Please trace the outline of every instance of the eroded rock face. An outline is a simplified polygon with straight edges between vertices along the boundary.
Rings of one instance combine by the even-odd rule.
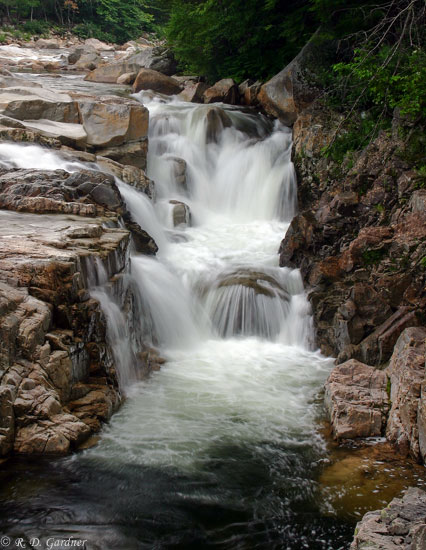
[[[385,372],[375,369],[356,360],[352,359],[334,368],[325,385],[325,403],[329,414],[334,435],[336,439],[347,439],[362,438],[382,435],[384,431],[389,404],[389,397],[386,391],[387,385],[387,377]]]
[[[97,156],[92,160],[97,163],[103,171],[112,174],[133,187],[144,193],[152,199],[155,197],[155,185],[153,181],[147,177],[144,171],[134,166],[128,165],[123,165],[108,158]]]
[[[318,343],[325,354],[337,357],[340,363],[353,358],[370,365],[381,365],[390,359],[395,342],[404,329],[422,324],[417,313],[426,307],[424,288],[426,281],[421,259],[426,255],[426,215],[423,208],[423,194],[416,190],[416,179],[397,151],[404,149],[404,144],[382,134],[354,159],[354,167],[338,166],[320,152],[328,144],[340,118],[320,108],[311,106],[299,116],[294,126],[295,162],[298,178],[300,212],[293,220],[280,249],[280,265],[300,268],[312,303]]]
[[[0,350],[0,456],[10,453],[38,454],[42,453],[61,454],[67,453],[100,427],[99,414],[105,421],[118,406],[121,398],[118,388],[110,349],[106,343],[106,322],[98,303],[89,296],[83,268],[84,259],[92,254],[97,255],[111,275],[124,268],[129,240],[128,232],[121,229],[103,229],[101,221],[68,216],[47,216],[0,211],[1,222],[0,241],[0,336],[2,343]],[[87,394],[96,390],[101,413],[94,409],[91,416],[81,407],[75,406],[70,415],[68,404],[74,397],[76,387]]]
[[[148,124],[149,115],[147,109],[139,102],[131,99],[114,96],[105,96],[97,97],[79,93],[65,94],[46,88],[37,87],[33,90],[26,86],[11,88],[0,88],[0,137],[15,142],[36,142],[56,147],[63,145],[95,152],[104,157],[110,157],[114,160],[143,169],[146,164]]]
[[[378,550],[398,550],[403,548],[409,550],[423,550],[426,546],[426,492],[417,488],[408,488],[401,498],[394,498],[385,509],[367,513],[357,525],[354,539],[349,550],[373,549]]]
[[[424,407],[424,395],[422,391],[422,386],[425,382],[426,376],[425,362],[426,358],[426,328],[416,327],[418,328],[408,328],[403,331],[397,342],[387,371],[391,381],[391,399],[392,405],[389,415],[386,433],[388,440],[394,444],[400,452],[407,455],[411,454],[417,461],[425,460],[426,456],[424,445],[426,417]],[[422,448],[420,448],[420,435],[421,433]]]

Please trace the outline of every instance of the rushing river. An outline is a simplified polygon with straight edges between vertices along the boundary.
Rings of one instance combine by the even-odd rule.
[[[291,132],[252,113],[225,106],[211,107],[137,97],[150,109],[150,136],[148,175],[157,183],[155,204],[126,184],[117,182],[130,210],[141,226],[155,238],[160,248],[156,258],[135,255],[131,259],[131,275],[150,311],[154,339],[167,363],[146,381],[133,383],[122,364],[124,348],[116,348],[118,366],[127,396],[126,403],[103,430],[98,445],[63,460],[17,461],[2,473],[1,531],[13,537],[72,536],[88,540],[87,549],[119,550],[178,548],[265,549],[346,549],[354,526],[329,515],[322,501],[318,478],[326,451],[316,423],[321,411],[319,392],[332,364],[315,350],[311,316],[299,271],[278,267],[278,247],[296,210],[296,181],[291,159]],[[1,160],[23,167],[78,169],[78,164],[67,163],[52,153],[12,156],[18,146],[0,145]],[[176,208],[190,224],[174,226]],[[108,322],[115,324],[118,314],[112,308]]]

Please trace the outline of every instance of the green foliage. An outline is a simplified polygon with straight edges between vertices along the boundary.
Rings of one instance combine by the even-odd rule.
[[[139,37],[145,30],[151,30],[154,17],[150,10],[157,6],[159,0],[0,0],[0,16],[20,27],[12,32],[19,33],[19,38],[24,36],[22,32],[32,35],[46,35],[54,21],[62,27],[75,28],[76,34],[82,38],[95,37],[101,40],[116,42],[122,42]]]
[[[172,5],[170,16],[165,32],[184,70],[205,75],[212,81],[222,78],[232,77],[240,81],[248,77],[265,79],[282,69],[284,65],[293,58],[313,31],[310,13],[305,9],[308,4],[308,0],[302,2],[277,0],[231,0],[224,2],[213,0],[175,0]]]
[[[7,42],[7,36],[4,32],[0,33],[0,44],[3,44]]]
[[[30,20],[25,22],[22,26],[23,31],[32,35],[44,35],[48,33],[50,29],[50,25],[46,21],[40,20]]]
[[[326,158],[330,158],[337,163],[341,164],[347,155],[351,152],[358,151],[364,148],[370,141],[380,130],[388,128],[390,123],[388,119],[378,121],[374,113],[362,111],[364,112],[355,112],[346,122],[344,126],[340,131],[330,146],[323,149],[323,154]]]
[[[353,102],[360,98],[360,93],[363,93],[362,102],[362,107],[378,106],[390,114],[397,107],[403,115],[408,115],[414,118],[420,115],[426,115],[426,89],[424,85],[426,81],[426,55],[424,51],[417,49],[398,57],[392,55],[393,45],[384,45],[376,53],[371,53],[374,46],[368,43],[361,48],[355,49],[353,61],[334,64],[333,69],[338,77],[351,79],[346,98],[349,103]]]
[[[92,22],[88,21],[88,22],[76,24],[73,28],[73,33],[80,38],[84,39],[91,38],[96,38],[103,41],[108,42],[114,42],[116,37],[112,34],[103,31],[100,26]]]
[[[116,41],[121,42],[136,38],[145,30],[149,29],[154,17],[146,11],[147,3],[143,0],[98,0],[96,10],[97,15],[100,21],[100,26],[102,30],[107,32],[114,36]]]

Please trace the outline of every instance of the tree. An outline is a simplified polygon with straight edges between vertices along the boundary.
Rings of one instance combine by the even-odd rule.
[[[306,9],[309,1],[283,0],[230,0],[225,2],[216,0],[175,0],[171,8],[170,19],[166,27],[166,35],[180,61],[188,70],[203,74],[214,80],[218,78],[231,77],[241,80],[247,77],[264,78],[277,72],[294,56],[313,30],[311,13]]]

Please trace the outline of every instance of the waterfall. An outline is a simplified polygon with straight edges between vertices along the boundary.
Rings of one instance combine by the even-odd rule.
[[[133,219],[155,239],[159,247],[156,258],[132,254],[122,275],[109,281],[110,266],[96,258],[86,266],[88,283],[107,320],[107,337],[113,352],[120,384],[126,390],[127,400],[103,430],[98,445],[56,465],[60,483],[44,492],[49,531],[51,537],[51,509],[60,509],[60,534],[64,524],[93,541],[116,540],[115,548],[266,548],[336,548],[336,524],[326,522],[320,510],[316,472],[326,450],[316,428],[317,394],[333,363],[314,349],[312,318],[299,271],[278,267],[278,248],[297,208],[295,171],[291,162],[291,134],[288,129],[257,114],[222,105],[196,105],[135,94],[150,110],[148,176],[156,182],[155,201],[117,179],[117,184]],[[74,171],[89,166],[61,159],[60,155],[36,146],[0,145],[0,164],[7,167],[31,167]],[[166,363],[148,379],[139,380],[139,354],[142,345],[157,346]],[[57,489],[68,479],[72,498]],[[37,529],[40,523],[40,498],[34,506]]]

